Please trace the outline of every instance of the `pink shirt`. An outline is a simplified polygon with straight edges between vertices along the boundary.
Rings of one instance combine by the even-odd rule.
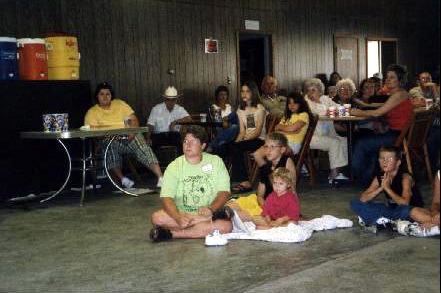
[[[300,217],[300,203],[297,194],[291,191],[287,191],[285,194],[279,197],[275,192],[271,193],[265,201],[262,216],[269,216],[273,221],[283,217],[287,216],[293,221],[298,221]]]

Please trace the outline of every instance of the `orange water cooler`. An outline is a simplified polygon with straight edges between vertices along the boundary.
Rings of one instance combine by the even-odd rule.
[[[52,37],[45,38],[47,53],[48,51],[48,74],[49,80],[78,80],[80,77],[79,71],[80,67],[80,55],[78,49],[78,45],[77,38],[70,36],[54,36]]]
[[[17,42],[19,58],[19,71],[20,79],[25,80],[48,80],[48,68],[47,55],[45,43],[44,39],[35,39],[25,38],[23,39],[18,39]]]

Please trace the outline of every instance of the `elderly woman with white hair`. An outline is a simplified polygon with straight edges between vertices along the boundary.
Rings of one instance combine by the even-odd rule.
[[[330,167],[331,171],[328,179],[330,184],[333,184],[339,181],[345,181],[349,179],[340,172],[340,168],[348,165],[348,151],[347,140],[337,134],[334,125],[333,121],[319,121],[309,147],[312,149],[316,149],[328,152],[329,154]],[[305,80],[303,87],[306,96],[305,98],[312,112],[313,113],[322,116],[326,115],[329,107],[337,107],[339,106],[328,97],[324,95],[325,87],[323,83],[318,78],[313,78]]]
[[[336,86],[337,90],[337,95],[334,99],[334,102],[341,105],[347,104],[351,104],[354,108],[356,105],[353,98],[356,92],[356,86],[354,82],[350,79],[346,78],[339,81],[338,82]]]
[[[333,100],[336,103],[340,105],[350,104],[352,108],[356,108],[358,106],[353,98],[357,90],[355,83],[349,78],[339,80],[336,85],[337,95]],[[334,124],[337,133],[341,136],[346,136],[347,132],[347,128],[346,123],[338,122]]]

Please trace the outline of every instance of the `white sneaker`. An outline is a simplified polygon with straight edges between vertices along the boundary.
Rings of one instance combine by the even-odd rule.
[[[409,235],[411,236],[424,238],[425,237],[431,237],[440,235],[440,230],[438,226],[435,226],[428,230],[424,229],[422,226],[417,223],[411,223],[409,227]]]
[[[361,217],[358,217],[358,221],[360,226],[363,231],[369,232],[374,234],[377,235],[378,231],[377,227],[376,225],[372,225],[370,226],[366,225],[366,224]]]
[[[339,173],[334,179],[334,180],[341,181],[347,181],[350,179],[343,174],[344,173]]]
[[[161,177],[158,179],[157,186],[155,187],[160,188],[161,188],[163,183],[163,177]]]
[[[392,221],[392,220],[382,217],[383,218],[379,218],[376,222],[377,225],[386,225],[393,222]]]
[[[400,220],[396,222],[396,226],[397,232],[401,235],[406,236],[410,236],[410,226],[412,223],[408,221],[404,221]]]
[[[228,239],[219,232],[219,230],[215,230],[212,234],[207,235],[205,239],[205,245],[208,246],[223,246],[228,244]]]
[[[124,177],[121,182],[121,183],[125,189],[126,188],[129,189],[133,187],[135,183],[133,183],[135,182],[126,177]]]
[[[358,222],[361,227],[366,227],[366,225],[363,219],[359,216],[358,217]]]
[[[306,176],[304,177],[309,177],[309,172],[305,165],[303,165],[301,169],[301,175]]]

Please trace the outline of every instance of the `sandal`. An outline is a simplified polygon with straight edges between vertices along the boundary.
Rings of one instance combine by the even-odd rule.
[[[234,213],[233,209],[228,206],[225,206],[220,209],[214,212],[212,217],[212,221],[221,220],[223,220],[230,221],[235,214]]]
[[[173,237],[171,231],[158,226],[150,230],[150,239],[154,242],[161,242],[171,240]]]
[[[232,188],[232,190],[234,193],[247,193],[252,191],[253,189],[250,187],[245,187],[241,184],[239,184]]]

